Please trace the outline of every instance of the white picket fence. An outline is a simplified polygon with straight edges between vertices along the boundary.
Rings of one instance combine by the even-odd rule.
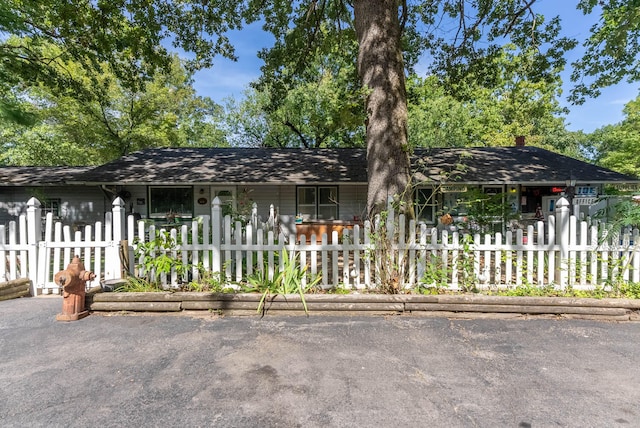
[[[47,214],[43,226],[41,204],[37,199],[31,198],[27,204],[27,214],[19,216],[19,222],[9,222],[8,227],[0,224],[0,282],[20,278],[30,278],[32,283],[31,295],[46,294],[57,294],[61,291],[53,279],[55,273],[66,268],[73,256],[80,256],[86,269],[96,273],[96,279],[87,283],[89,287],[100,285],[100,280],[122,278],[120,257],[121,245],[123,233],[124,203],[121,199],[114,202],[112,212],[106,213],[104,223],[98,222],[93,226],[88,225],[80,230],[72,230],[70,226],[54,221],[51,213]]]
[[[411,288],[419,285],[447,287],[451,289],[488,288],[507,288],[521,285],[590,288],[609,284],[614,281],[640,282],[639,231],[635,230],[608,236],[606,225],[578,221],[570,215],[567,200],[557,202],[556,216],[526,228],[483,236],[466,234],[453,230],[434,228],[397,215],[389,208],[386,223],[368,222],[329,236],[292,237],[273,229],[274,223],[262,224],[254,219],[248,224],[232,222],[230,217],[222,218],[222,207],[216,198],[212,204],[212,214],[166,230],[124,216],[124,200],[117,198],[103,222],[74,231],[48,216],[42,229],[40,203],[33,197],[28,203],[27,214],[0,229],[0,282],[27,276],[33,281],[33,295],[60,293],[52,275],[66,267],[74,255],[80,256],[86,268],[96,273],[96,279],[87,286],[97,286],[101,280],[119,279],[126,275],[149,275],[168,287],[177,287],[183,282],[199,280],[216,272],[223,284],[241,284],[261,269],[271,278],[285,265],[285,254],[307,268],[305,282],[320,274],[322,288],[340,287],[372,290],[385,281],[397,283],[399,288]],[[138,250],[140,246],[153,240],[157,236],[168,237],[176,244],[165,250],[157,249],[156,255],[163,253],[189,267],[187,274],[173,270],[167,274],[144,271]]]

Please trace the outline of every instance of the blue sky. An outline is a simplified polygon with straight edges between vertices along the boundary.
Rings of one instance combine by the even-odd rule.
[[[262,48],[271,46],[274,40],[269,34],[262,31],[260,23],[255,23],[231,34],[230,38],[236,49],[236,53],[239,58],[237,62],[230,61],[223,58],[217,58],[212,68],[196,72],[194,86],[199,95],[209,97],[220,104],[224,103],[225,98],[232,96],[237,99],[241,98],[249,83],[259,77],[262,61],[257,58],[257,52]],[[619,123],[623,117],[622,110],[625,104],[638,96],[640,83],[627,84],[626,82],[603,90],[601,96],[595,99],[588,99],[584,105],[574,107],[561,99],[562,104],[571,110],[566,121],[569,130],[590,132],[605,125]],[[558,14],[563,18],[563,30],[565,34],[583,41],[589,34],[589,29],[595,21],[595,17],[586,17],[574,9],[578,0],[538,0],[535,7],[547,16]],[[567,70],[563,78],[565,82],[564,95],[568,94],[571,85],[569,81],[570,70]],[[576,48],[569,58],[569,62],[580,55],[580,48]]]

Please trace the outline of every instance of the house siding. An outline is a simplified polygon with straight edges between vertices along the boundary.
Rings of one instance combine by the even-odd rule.
[[[295,215],[295,187],[288,185],[268,185],[266,186],[241,186],[239,189],[240,196],[246,188],[248,198],[251,203],[255,202],[257,204],[258,214],[264,222],[269,218],[270,205],[273,205],[280,215]]]
[[[284,233],[288,235],[295,234],[296,185],[281,185],[279,186],[255,186],[250,194],[251,199],[257,203],[258,210],[258,214],[265,222],[269,216],[270,205],[273,204],[279,216],[279,220]]]
[[[97,186],[87,187],[79,186],[51,187],[4,187],[0,188],[0,224],[6,224],[11,221],[16,221],[20,215],[26,214],[27,203],[30,198],[35,197],[43,203],[45,199],[54,200],[59,200],[59,214],[58,219],[65,224],[90,223],[104,219],[104,211],[111,211],[111,204]]]
[[[342,220],[353,220],[357,218],[364,219],[367,213],[367,185],[341,185],[339,188],[339,218]]]

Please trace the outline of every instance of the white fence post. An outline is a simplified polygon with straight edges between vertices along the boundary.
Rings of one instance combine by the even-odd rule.
[[[252,206],[251,219],[251,225],[255,231],[258,227],[258,213],[257,203],[253,202]]]
[[[211,252],[212,250],[212,262],[211,273],[222,273],[221,252],[222,217],[222,209],[220,199],[216,196],[212,202],[212,243]]]
[[[33,297],[37,296],[38,275],[38,261],[39,243],[42,239],[41,228],[41,204],[39,200],[33,197],[27,201],[27,224],[28,228],[27,243],[29,245],[28,256],[28,276],[31,281],[31,294]]]
[[[113,237],[117,254],[117,262],[118,268],[115,272],[117,276],[113,279],[122,279],[123,267],[121,252],[128,252],[128,248],[122,248],[122,242],[126,239],[125,230],[125,202],[122,198],[118,197],[113,201],[113,228],[114,226]]]
[[[113,206],[112,210],[113,214],[113,237],[114,241],[118,243],[124,239],[125,233],[125,202],[122,198],[118,197],[113,201]]]
[[[569,253],[570,233],[570,205],[567,199],[562,197],[557,201],[555,211],[556,243],[559,247],[559,250],[556,261],[555,280],[562,290],[567,286],[568,282]]]
[[[120,245],[124,235],[124,229],[125,203],[123,199],[118,197],[113,201],[112,212],[112,241],[109,246],[105,251],[105,279],[120,279],[122,276],[122,269],[120,257]],[[109,223],[108,220],[106,223],[108,228]]]

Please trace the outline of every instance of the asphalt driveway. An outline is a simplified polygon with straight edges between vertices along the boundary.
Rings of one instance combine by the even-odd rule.
[[[72,323],[57,322],[54,317],[61,309],[61,298],[24,298],[0,303],[0,425],[4,427],[74,427],[78,426],[247,427],[585,427],[640,426],[640,323],[614,323],[591,321],[540,319],[523,320],[422,318],[407,316],[325,317],[315,316],[219,317],[215,315],[93,315]]]

